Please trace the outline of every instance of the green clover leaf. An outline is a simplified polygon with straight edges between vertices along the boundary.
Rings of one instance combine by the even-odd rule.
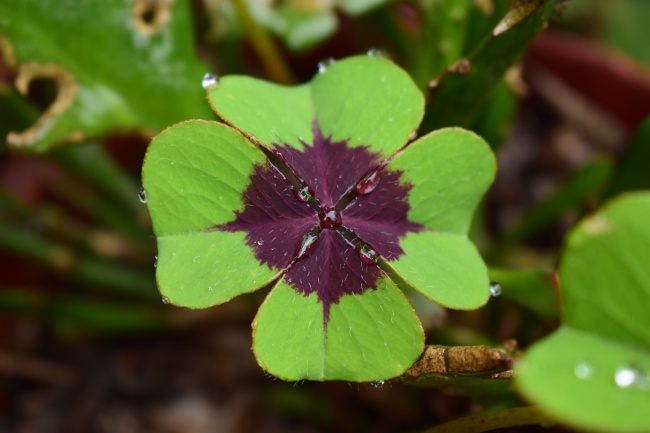
[[[396,377],[412,365],[423,349],[423,332],[416,315],[397,285],[408,284],[430,299],[452,308],[469,309],[481,307],[490,296],[487,269],[467,235],[472,213],[495,175],[495,160],[487,144],[473,133],[456,128],[443,129],[408,143],[423,116],[424,98],[408,75],[390,61],[379,57],[359,56],[336,62],[305,85],[286,87],[243,76],[227,76],[220,80],[205,80],[211,105],[225,122],[187,121],[169,128],[153,139],[143,165],[143,186],[158,243],[157,281],[162,295],[172,304],[194,308],[208,307],[274,283],[253,323],[253,349],[260,365],[271,374],[286,379],[370,381]]]
[[[650,230],[647,223],[650,215],[650,195],[647,191],[623,195],[610,201],[599,211],[581,221],[570,233],[559,269],[564,301],[563,323],[560,329],[530,348],[517,368],[517,386],[523,396],[539,405],[541,409],[558,420],[572,426],[591,431],[646,432],[650,430],[648,411],[650,404],[650,316],[647,309],[650,304],[650,268],[647,263],[650,249]]]

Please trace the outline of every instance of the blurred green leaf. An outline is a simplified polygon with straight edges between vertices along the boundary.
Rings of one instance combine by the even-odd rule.
[[[561,0],[519,0],[507,13],[478,48],[465,58],[459,60],[438,76],[432,84],[431,94],[423,122],[420,129],[422,134],[448,125],[470,127],[508,68],[515,63],[545,24],[554,14]]]
[[[563,326],[555,333],[533,346],[519,363],[516,376],[518,388],[526,399],[540,405],[544,412],[571,426],[592,431],[643,432],[650,430],[650,419],[648,415],[650,384],[650,316],[647,309],[650,302],[650,268],[647,263],[650,252],[650,192],[623,195],[609,202],[597,213],[582,220],[569,236],[560,266],[560,277],[564,298]]]
[[[471,6],[470,0],[452,0],[448,1],[420,0],[419,5],[422,11],[423,21],[422,37],[413,60],[413,65],[409,68],[414,79],[421,89],[426,89],[428,82],[461,57],[464,53],[465,39],[468,21],[469,10]]]
[[[495,87],[493,92],[487,102],[483,113],[471,129],[484,138],[493,150],[498,149],[504,142],[510,130],[519,105],[519,98],[513,89],[505,80],[501,80]]]
[[[36,108],[18,94],[11,89],[4,87],[0,87],[0,152],[4,150],[6,135],[14,129],[23,129],[29,127],[30,124],[37,119],[38,115]]]
[[[283,38],[288,48],[297,51],[303,51],[313,47],[334,33],[337,27],[337,22],[336,15],[332,12],[327,11],[323,12],[314,12],[292,7],[283,7],[277,9],[274,16],[273,25],[274,32]]]
[[[119,304],[93,300],[74,298],[67,298],[63,299],[53,299],[44,306],[44,311],[59,332],[67,336],[74,336],[78,334],[94,333],[111,334],[150,332],[167,328],[169,325],[161,313],[150,307],[146,307],[129,304]]]
[[[342,10],[345,14],[354,16],[363,14],[390,1],[388,0],[349,0],[327,1],[295,0],[280,2],[263,2],[256,0],[245,0],[246,5],[253,19],[262,27],[279,37],[290,50],[301,52],[311,49],[324,41],[337,30],[338,24],[336,9]],[[213,35],[220,39],[242,38],[247,30],[238,15],[232,1],[212,0],[207,0],[207,7],[212,28]]]
[[[96,333],[107,334],[149,332],[164,329],[169,326],[169,322],[160,308],[134,304],[118,304],[113,302],[75,297],[54,295],[42,292],[38,292],[28,289],[9,289],[3,288],[0,292],[0,312],[7,314],[24,315],[34,316],[49,321],[64,337],[72,337],[81,334]]]
[[[650,118],[647,118],[638,128],[631,139],[623,157],[613,176],[613,179],[606,195],[609,197],[627,190],[646,189],[650,189],[650,172],[648,169],[648,163],[650,160]]]
[[[204,92],[200,85],[201,77],[207,68],[198,61],[195,54],[188,2],[183,0],[151,2],[143,0],[122,0],[111,2],[99,2],[90,0],[66,1],[56,5],[36,0],[8,0],[0,3],[0,34],[5,38],[3,50],[9,64],[18,68],[17,86],[23,94],[27,94],[31,80],[39,79],[54,80],[58,90],[56,99],[32,128],[19,134],[9,134],[8,144],[17,148],[41,152],[62,141],[75,141],[102,135],[109,131],[142,128],[151,133],[186,118],[213,118],[204,103]]]

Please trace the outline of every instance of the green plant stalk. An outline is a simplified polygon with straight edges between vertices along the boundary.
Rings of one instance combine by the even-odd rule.
[[[287,64],[285,63],[281,54],[267,31],[257,23],[251,14],[244,0],[234,0],[233,3],[242,23],[248,34],[250,41],[260,57],[268,74],[270,79],[281,84],[289,85],[295,83],[295,79],[292,74]]]
[[[474,414],[445,423],[424,431],[423,433],[434,433],[455,432],[478,433],[504,428],[531,425],[539,425],[546,427],[556,424],[549,417],[541,413],[534,405],[525,407],[511,408]]]

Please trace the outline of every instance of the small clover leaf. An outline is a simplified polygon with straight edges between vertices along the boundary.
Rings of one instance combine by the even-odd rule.
[[[273,282],[273,287],[253,322],[253,349],[260,365],[272,374],[285,379],[372,381],[398,376],[415,362],[423,347],[423,331],[411,306],[396,284],[408,284],[434,301],[453,308],[470,309],[483,305],[489,297],[489,282],[485,265],[466,235],[474,209],[495,175],[495,160],[487,144],[474,134],[454,127],[438,131],[407,144],[423,115],[424,98],[408,75],[385,58],[359,56],[336,62],[306,85],[286,87],[243,76],[227,76],[208,90],[208,97],[217,114],[230,126],[216,122],[189,121],[173,126],[152,139],[143,168],[143,181],[159,249],[157,280],[162,295],[175,305],[203,309]]]

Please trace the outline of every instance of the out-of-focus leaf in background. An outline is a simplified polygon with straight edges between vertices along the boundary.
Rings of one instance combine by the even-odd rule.
[[[517,385],[523,395],[550,415],[571,426],[592,431],[642,432],[650,429],[650,420],[647,416],[650,363],[648,352],[650,345],[650,322],[647,307],[650,296],[650,271],[647,265],[647,259],[650,248],[650,233],[647,223],[650,212],[650,195],[646,192],[623,195],[610,201],[597,213],[582,220],[567,237],[566,246],[560,265],[560,277],[564,298],[563,327],[529,349],[517,369]]]
[[[0,48],[8,65],[17,70],[16,86],[22,94],[27,94],[34,80],[51,80],[57,87],[56,99],[30,129],[10,133],[7,140],[10,147],[42,152],[63,141],[78,141],[101,136],[109,131],[142,129],[149,134],[183,119],[213,117],[202,102],[204,95],[199,81],[208,68],[198,61],[195,51],[188,2],[184,0],[130,1],[99,2],[87,0],[59,2],[55,5],[35,0],[8,0],[0,3]]]
[[[431,76],[429,85],[431,89],[429,102],[421,128],[422,133],[428,131],[451,125],[469,127],[474,122],[505,73],[520,57],[545,24],[555,13],[562,2],[558,0],[518,1],[501,19],[486,37],[481,44],[467,55],[446,68],[439,76]]]

